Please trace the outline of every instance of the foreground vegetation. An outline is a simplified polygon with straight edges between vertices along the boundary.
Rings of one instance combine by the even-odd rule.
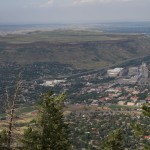
[[[63,94],[62,94],[58,96],[54,96],[52,92],[48,92],[42,96],[42,100],[40,106],[39,104],[37,118],[34,123],[34,121],[32,121],[32,127],[30,123],[30,125],[24,132],[23,136],[21,136],[21,138],[15,136],[17,133],[12,130],[10,131],[15,133],[12,136],[12,132],[10,137],[9,133],[10,132],[9,125],[4,131],[3,129],[0,133],[0,149],[7,150],[17,149],[32,150],[44,150],[48,149],[55,150],[69,150],[71,147],[70,142],[68,136],[69,136],[68,131],[67,125],[64,121],[63,116],[63,111],[62,111],[65,98]],[[12,116],[12,120],[14,120],[14,116]]]
[[[87,149],[96,150],[122,150],[126,148],[129,150],[132,150],[140,148],[144,150],[149,149],[149,141],[145,137],[149,137],[149,127],[150,115],[149,106],[143,106],[144,116],[136,112],[125,111],[105,110],[98,108],[89,108],[85,106],[81,107],[76,106],[76,108],[65,107],[64,102],[65,98],[63,94],[56,96],[50,91],[42,96],[41,100],[35,110],[31,107],[28,111],[31,111],[32,115],[28,116],[29,114],[25,113],[24,118],[25,122],[19,122],[23,114],[15,116],[14,121],[13,132],[11,140],[11,144],[9,148],[8,141],[8,126],[6,121],[2,131],[0,133],[0,145],[2,150],[15,148],[16,149],[42,150],[49,149],[53,150],[57,149],[64,150],[79,150],[83,148]],[[22,113],[27,111],[27,109],[23,109]],[[23,131],[18,133],[18,129],[20,129]],[[1,123],[0,127],[2,127]]]

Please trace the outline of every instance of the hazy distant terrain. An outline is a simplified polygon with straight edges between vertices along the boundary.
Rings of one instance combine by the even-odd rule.
[[[9,34],[5,36],[0,36],[0,61],[9,62],[16,62],[20,64],[30,64],[36,62],[56,62],[66,64],[70,64],[77,68],[82,68],[91,69],[100,68],[105,66],[119,63],[126,60],[144,56],[150,55],[150,38],[144,35],[134,34],[117,34],[96,32],[92,31],[68,30],[55,30],[51,31],[43,31],[29,32],[25,34]]]
[[[0,35],[15,34],[15,33],[19,34],[31,32],[36,31],[44,31],[61,30],[85,30],[96,31],[114,33],[134,33],[141,34],[150,35],[150,22],[148,21],[144,21],[146,22],[116,22],[98,23],[83,23],[65,24],[61,23],[45,24],[0,24]]]

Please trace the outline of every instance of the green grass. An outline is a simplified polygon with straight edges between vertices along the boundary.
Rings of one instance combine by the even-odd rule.
[[[93,41],[97,41],[114,40],[125,39],[129,37],[128,35],[124,35],[124,36],[116,34],[114,35],[98,32],[86,31],[62,30],[55,30],[53,31],[38,31],[25,34],[18,34],[8,35],[4,37],[0,37],[0,41],[4,41],[10,43],[30,43],[40,41],[47,41],[55,43],[58,42],[80,42]]]
[[[6,114],[0,114],[0,118],[6,117]]]
[[[35,110],[35,106],[26,106],[28,107],[23,107],[16,110],[15,114],[18,115],[25,113],[27,113],[31,112]]]
[[[28,113],[34,111],[35,110],[35,106],[27,106],[25,107],[21,107],[23,108],[16,109],[15,114],[16,115],[18,116],[24,114],[24,113]],[[5,117],[6,117],[6,114],[0,114],[0,118]]]

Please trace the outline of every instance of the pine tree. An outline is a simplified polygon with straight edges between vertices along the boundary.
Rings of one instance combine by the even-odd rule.
[[[0,133],[0,150],[4,150],[7,149],[7,144],[6,144],[8,139],[7,135],[7,131],[6,130],[2,130]]]
[[[24,137],[22,141],[23,143],[23,148],[20,149],[36,150],[40,149],[40,144],[41,146],[40,142],[40,138],[41,138],[39,134],[38,130],[34,130],[30,127],[24,131]]]
[[[143,112],[144,115],[150,117],[150,104],[146,105],[145,104],[142,108]]]
[[[144,115],[150,118],[150,104],[146,104],[148,105],[143,105],[142,109],[143,111],[143,115]],[[150,148],[150,142],[148,142],[148,143],[144,145],[144,150],[149,150]],[[148,133],[150,130],[150,128],[149,130]]]
[[[70,150],[70,143],[68,137],[68,128],[67,124],[64,123],[63,110],[63,106],[65,98],[64,94],[61,94],[57,96],[54,96],[52,92],[51,92],[44,94],[42,97],[42,102],[39,107],[39,109],[38,118],[36,123],[37,123],[34,129],[30,127],[25,131],[23,141],[23,145],[24,149],[33,150]]]
[[[121,150],[124,148],[122,147],[123,143],[122,133],[121,129],[118,129],[109,134],[104,143],[104,150]]]
[[[145,135],[150,132],[145,130],[143,125],[139,124],[132,124],[131,126],[136,136],[137,136],[144,139]],[[142,112],[143,110],[142,114],[147,117],[150,118],[150,104],[147,104],[142,106]],[[149,150],[150,148],[150,142],[146,141],[148,142],[145,144],[144,143],[142,144],[143,150]]]

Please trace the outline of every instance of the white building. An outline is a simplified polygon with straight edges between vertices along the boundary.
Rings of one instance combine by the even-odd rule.
[[[120,101],[119,100],[118,105],[122,106],[126,103],[124,101]]]
[[[119,76],[123,69],[124,68],[113,68],[115,69],[111,69],[107,70],[107,73],[109,77],[115,77]]]
[[[129,102],[128,101],[127,106],[135,106],[135,103],[133,102]]]
[[[140,82],[146,84],[148,83],[148,73],[149,71],[147,66],[146,63],[142,63],[142,65],[140,67],[140,71],[142,75],[142,78]]]
[[[61,83],[63,83],[67,80],[50,80],[48,81],[44,81],[46,82],[40,85],[45,86],[49,86],[53,87],[58,84]]]

